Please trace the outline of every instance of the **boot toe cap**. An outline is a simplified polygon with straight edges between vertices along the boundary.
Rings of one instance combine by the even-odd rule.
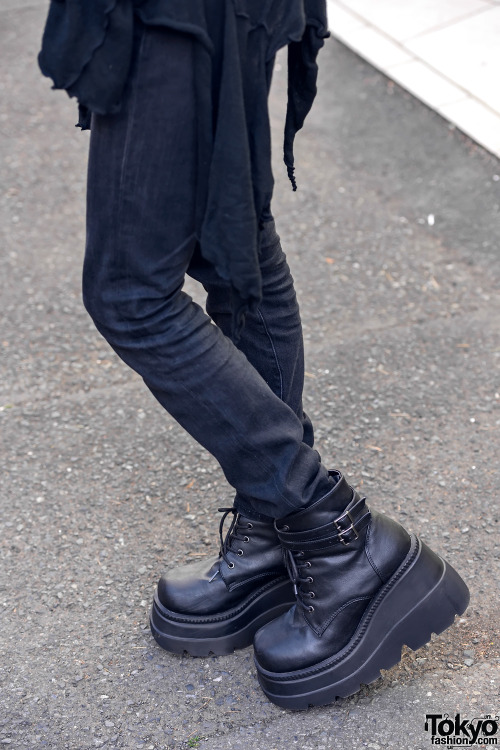
[[[270,672],[279,673],[290,672],[310,666],[317,661],[318,637],[310,628],[300,613],[296,611],[296,604],[289,611],[259,629],[254,638],[254,648],[255,658],[260,668]],[[297,643],[301,646],[298,650],[294,647]]]
[[[216,586],[209,591],[210,579],[217,570],[218,558],[215,558],[211,565],[204,561],[180,567],[161,576],[157,588],[157,597],[162,606],[175,613],[190,615],[197,614],[207,614],[211,612]]]

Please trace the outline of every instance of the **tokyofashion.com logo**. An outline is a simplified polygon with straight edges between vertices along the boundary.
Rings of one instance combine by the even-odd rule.
[[[498,745],[498,736],[499,716],[487,715],[470,719],[461,717],[459,712],[453,718],[446,714],[426,714],[425,730],[431,734],[431,744],[452,747],[466,747],[474,745],[485,746]]]

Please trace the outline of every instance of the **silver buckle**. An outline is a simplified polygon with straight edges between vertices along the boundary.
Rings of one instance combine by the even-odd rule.
[[[354,520],[348,511],[344,511],[344,513],[337,519],[334,522],[338,532],[338,537],[340,541],[344,546],[348,546],[352,540],[344,541],[343,534],[353,531],[355,535],[355,540],[359,538],[359,534],[354,524]],[[347,516],[352,524],[346,529],[342,529],[338,522]]]

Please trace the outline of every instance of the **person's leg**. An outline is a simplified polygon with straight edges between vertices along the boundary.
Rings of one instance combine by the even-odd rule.
[[[196,144],[194,90],[192,83],[192,39],[164,30],[147,30],[143,35],[122,114],[93,118],[89,163],[88,202],[88,236],[84,272],[84,302],[99,330],[125,362],[139,373],[158,400],[190,434],[217,458],[228,480],[238,493],[251,499],[253,513],[275,518],[300,507],[330,491],[332,485],[317,453],[304,442],[304,423],[272,390],[246,358],[181,288],[193,251],[194,196],[196,185]]]
[[[302,397],[304,384],[304,350],[301,320],[292,276],[273,220],[265,222],[261,228],[259,259],[262,278],[262,300],[257,310],[247,314],[244,327],[236,345],[277,396],[289,406],[301,421],[303,430],[302,441],[312,447],[314,443],[313,425],[303,409]],[[196,252],[187,273],[204,285],[207,295],[206,309],[211,318],[227,337],[232,338],[231,294],[229,285],[216,274],[215,270],[202,260]],[[252,499],[238,494],[235,500],[235,507],[240,511],[247,514],[252,512]]]
[[[281,548],[273,524],[255,520],[252,508],[253,500],[237,494],[234,503],[236,515],[222,548],[224,554],[217,558],[183,566],[164,574],[159,582],[151,617],[152,631],[159,644],[168,650],[179,651],[185,650],[194,655],[205,655],[210,651],[226,653],[236,647],[249,644],[257,627],[285,611],[293,604],[294,596],[283,562]],[[258,310],[248,314],[243,331],[236,344],[278,397],[295,412],[303,425],[303,441],[313,446],[312,424],[302,410],[302,392],[304,377],[303,339],[299,311],[291,275],[273,222],[268,221],[261,232],[259,258],[262,276],[263,298]],[[202,283],[207,292],[207,310],[215,323],[229,338],[232,334],[231,289],[217,274],[214,268],[204,261],[197,248],[192,257],[188,273]]]
[[[251,642],[255,629],[291,606],[293,595],[272,519],[330,492],[332,484],[316,453],[304,440],[304,420],[274,392],[250,362],[181,288],[195,251],[194,221],[197,174],[196,151],[196,107],[193,78],[193,40],[189,36],[163,30],[143,29],[138,36],[133,65],[121,114],[93,117],[89,159],[87,241],[83,280],[84,302],[98,329],[122,359],[140,374],[157,399],[192,435],[218,459],[227,478],[239,495],[249,498],[249,518],[237,513],[221,548],[220,556],[201,565],[188,566],[160,579],[152,615],[152,631],[160,644],[173,651],[188,649],[192,654],[227,653]]]

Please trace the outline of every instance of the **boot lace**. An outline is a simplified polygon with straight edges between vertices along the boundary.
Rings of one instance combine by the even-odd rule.
[[[306,601],[315,598],[315,593],[310,590],[305,590],[301,587],[306,584],[311,584],[315,581],[312,576],[306,573],[311,567],[311,562],[303,559],[306,554],[302,551],[294,551],[287,549],[283,549],[284,562],[289,576],[292,581],[297,602],[305,611],[312,613],[315,607]]]
[[[235,552],[239,556],[243,556],[244,552],[243,545],[250,542],[250,538],[246,532],[253,528],[253,524],[248,521],[242,521],[240,514],[234,507],[231,508],[222,508],[218,509],[223,515],[220,522],[219,529],[220,546],[219,557],[223,559],[231,570],[236,564],[228,559],[228,552]],[[224,538],[224,524],[230,513],[233,516],[228,530]],[[236,542],[242,545],[235,550]]]

